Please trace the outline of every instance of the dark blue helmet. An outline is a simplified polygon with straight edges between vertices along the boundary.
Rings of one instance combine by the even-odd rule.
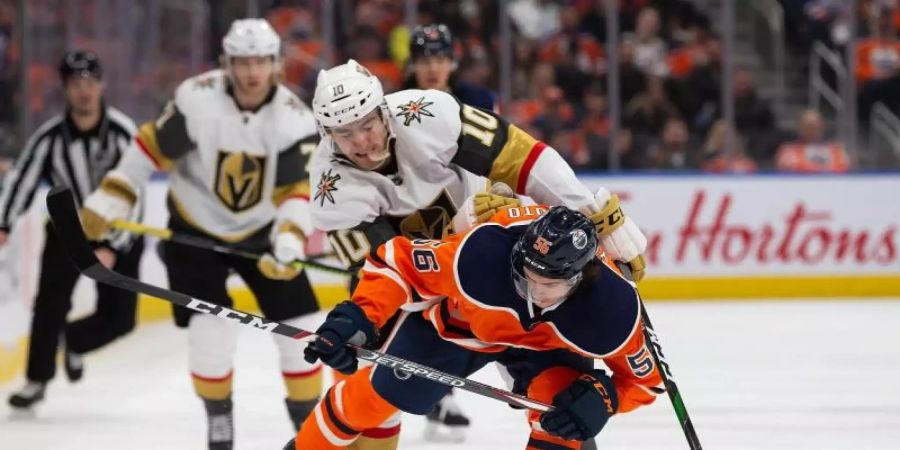
[[[410,53],[413,60],[423,56],[444,55],[453,59],[453,42],[451,33],[448,27],[443,24],[432,24],[425,26],[417,26],[412,33],[410,43]]]
[[[94,52],[87,50],[73,50],[66,53],[61,62],[59,68],[59,74],[62,82],[66,82],[69,78],[78,77],[92,77],[98,79],[102,79],[102,68],[98,57]]]
[[[599,246],[594,225],[588,217],[577,211],[558,205],[549,210],[546,214],[532,222],[514,246],[511,257],[514,275],[524,276],[524,267],[543,277],[558,279],[574,279],[580,275],[584,267],[594,258]]]

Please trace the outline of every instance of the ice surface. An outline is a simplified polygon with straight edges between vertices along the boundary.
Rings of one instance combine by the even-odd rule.
[[[854,301],[649,303],[650,313],[705,449],[900,449],[900,301]],[[186,366],[186,333],[165,322],[141,326],[134,334],[86,359],[85,380],[71,386],[60,372],[34,418],[13,420],[5,401],[12,389],[21,386],[21,379],[0,388],[0,450],[204,449],[205,430],[202,406],[192,392]],[[243,450],[279,450],[292,434],[283,402],[283,386],[277,368],[275,347],[266,333],[246,329],[239,342],[235,374],[236,448]],[[407,415],[403,427],[400,449],[446,450],[479,449],[523,449],[528,433],[522,414],[496,401],[460,392],[457,399],[474,422],[465,444],[435,444],[422,441],[424,418]],[[600,449],[683,449],[687,447],[667,397],[660,397],[654,405],[612,419],[599,438]],[[491,366],[474,377],[502,387],[499,376]]]

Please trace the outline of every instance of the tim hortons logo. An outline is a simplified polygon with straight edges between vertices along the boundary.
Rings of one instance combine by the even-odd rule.
[[[700,260],[705,263],[723,262],[727,264],[737,264],[750,262],[783,264],[792,263],[811,265],[827,262],[871,263],[883,265],[897,264],[896,222],[877,228],[872,224],[862,224],[857,228],[850,229],[836,225],[830,212],[810,209],[804,202],[799,201],[785,214],[778,214],[776,221],[765,222],[760,225],[735,222],[730,216],[733,200],[732,194],[721,195],[717,201],[707,198],[707,193],[702,189],[695,193],[689,208],[687,216],[677,231],[674,262],[684,262],[693,252],[698,252]],[[649,234],[647,255],[652,264],[659,262],[664,236],[658,232]],[[701,217],[712,217],[711,221],[705,223]]]

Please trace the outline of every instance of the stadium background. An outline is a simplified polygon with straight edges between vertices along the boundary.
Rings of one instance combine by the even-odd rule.
[[[388,91],[400,89],[407,75],[409,26],[443,21],[453,30],[459,67],[454,76],[495,91],[500,113],[558,149],[589,185],[610,185],[651,239],[650,276],[641,288],[648,300],[745,298],[900,297],[900,259],[898,249],[900,166],[900,41],[900,11],[896,1],[739,0],[468,0],[446,1],[387,0],[285,1],[0,0],[0,154],[13,160],[34,128],[61,109],[62,98],[55,68],[60,55],[68,48],[91,48],[104,59],[107,100],[141,122],[154,117],[180,80],[216,66],[220,40],[233,18],[265,16],[282,36],[286,83],[305,100],[311,99],[317,70],[353,57],[379,75]],[[41,245],[42,206],[38,205],[19,223],[11,245],[0,252],[0,383],[20,371],[27,320]],[[823,147],[833,151],[820,170],[808,171],[791,163],[791,150]],[[315,275],[317,287],[329,303],[344,297],[341,279]],[[166,283],[154,251],[147,251],[142,270],[148,281]],[[164,317],[168,307],[155,300],[143,300],[142,321]],[[73,315],[90,310],[91,285],[81,283]],[[148,222],[165,225],[162,201],[149,202]],[[153,198],[161,199],[165,178],[157,177],[150,188]],[[237,280],[233,286],[242,306],[253,307]]]

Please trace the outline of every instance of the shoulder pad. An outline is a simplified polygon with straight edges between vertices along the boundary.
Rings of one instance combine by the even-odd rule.
[[[126,130],[133,135],[137,131],[137,127],[133,120],[125,114],[116,108],[111,106],[107,106],[106,113],[109,119],[114,122]]]
[[[600,358],[611,356],[627,343],[635,331],[640,320],[640,304],[638,295],[633,285],[605,264],[597,263],[601,271],[598,279],[582,282],[587,284],[579,287],[573,295],[557,308],[544,314],[547,321],[552,322],[560,335],[584,352]]]
[[[274,129],[284,136],[281,140],[284,141],[281,146],[289,145],[297,141],[318,133],[314,117],[310,108],[285,86],[278,84],[276,97],[273,99],[277,123]]]
[[[523,225],[506,226],[490,223],[486,223],[477,227],[463,237],[458,251],[454,270],[459,281],[460,290],[468,299],[490,307],[508,308],[514,311],[521,321],[528,321],[529,317],[525,301],[519,298],[512,283],[510,257],[512,249],[521,234],[528,227]]]
[[[310,202],[312,219],[314,227],[326,231],[346,229],[353,228],[361,223],[374,221],[378,214],[375,208],[374,189],[354,178],[354,170],[319,159],[312,166],[309,180],[310,184],[311,197]]]
[[[205,110],[215,109],[216,105],[211,105],[210,102],[227,97],[226,88],[226,77],[224,72],[220,69],[216,69],[190,78],[182,82],[175,91],[174,100],[176,105],[181,112],[186,115],[190,115],[198,113]]]
[[[420,125],[424,127],[438,129],[445,126],[448,117],[454,117],[458,118],[459,104],[452,95],[442,91],[430,89],[429,90],[409,89],[390,94],[385,97],[389,112],[395,127],[400,126],[410,127]]]

